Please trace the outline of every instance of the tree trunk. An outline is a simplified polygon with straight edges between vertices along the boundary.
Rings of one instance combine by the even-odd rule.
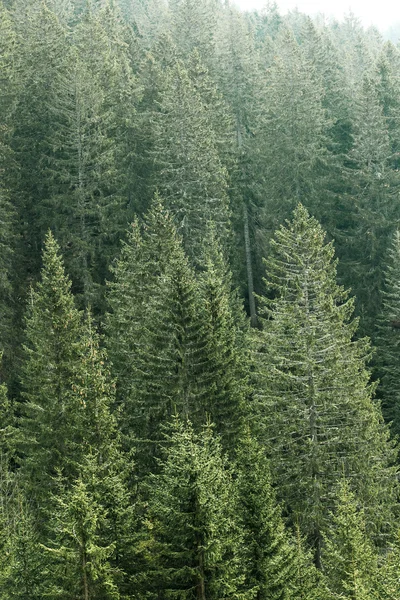
[[[244,236],[245,244],[246,264],[248,284],[248,290],[249,304],[251,324],[252,327],[257,327],[258,323],[256,311],[254,292],[253,273],[252,268],[251,253],[250,240],[249,229],[248,212],[247,207],[245,203],[243,203]]]

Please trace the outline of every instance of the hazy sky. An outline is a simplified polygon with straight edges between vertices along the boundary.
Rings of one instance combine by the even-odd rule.
[[[400,0],[293,0],[277,0],[277,4],[283,14],[288,11],[296,7],[302,12],[312,15],[319,12],[339,18],[351,10],[354,14],[360,18],[366,26],[373,24],[384,30],[388,29],[392,23],[400,22]],[[234,3],[244,9],[251,9],[255,8],[260,9],[267,4],[265,0],[234,0]]]

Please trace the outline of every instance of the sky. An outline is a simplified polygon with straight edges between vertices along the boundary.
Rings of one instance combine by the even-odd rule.
[[[319,12],[339,19],[351,10],[356,16],[360,18],[365,26],[373,24],[383,31],[389,29],[391,25],[400,22],[400,4],[399,0],[275,0],[282,14],[297,7],[302,12],[313,15]],[[235,4],[244,10],[259,9],[266,5],[266,0],[234,0]]]

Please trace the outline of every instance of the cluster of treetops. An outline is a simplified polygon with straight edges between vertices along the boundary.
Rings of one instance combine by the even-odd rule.
[[[342,23],[314,20],[296,11],[282,18],[274,5],[261,12],[244,13],[220,0],[53,0],[0,0],[0,344],[3,355],[0,394],[0,597],[5,600],[400,600],[400,499],[397,436],[400,432],[400,91],[400,50],[350,15]]]

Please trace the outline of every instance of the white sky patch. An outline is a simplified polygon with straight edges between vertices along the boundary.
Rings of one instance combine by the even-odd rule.
[[[364,26],[375,25],[384,31],[396,23],[400,22],[400,3],[396,0],[330,0],[277,0],[279,11],[283,14],[297,7],[299,11],[312,15],[320,13],[340,19],[351,11],[361,20]],[[234,4],[238,5],[242,10],[261,9],[266,5],[266,0],[234,0]]]

